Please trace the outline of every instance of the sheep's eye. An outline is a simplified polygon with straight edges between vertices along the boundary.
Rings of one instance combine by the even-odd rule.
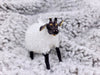
[[[48,25],[53,26],[53,24],[51,23]]]
[[[57,26],[57,23],[54,25]]]

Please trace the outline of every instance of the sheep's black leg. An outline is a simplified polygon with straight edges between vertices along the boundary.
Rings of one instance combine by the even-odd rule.
[[[61,56],[61,55],[60,51],[58,47],[56,47],[56,50],[59,61],[60,63],[62,61]]]
[[[30,55],[30,57],[33,61],[34,57],[34,53],[35,52],[31,51],[29,53]]]
[[[49,58],[49,54],[43,54],[45,58],[46,69],[47,67],[48,71],[50,69]]]

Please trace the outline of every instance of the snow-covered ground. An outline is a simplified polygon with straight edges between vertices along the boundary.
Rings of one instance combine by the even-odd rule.
[[[100,1],[98,0],[49,0],[0,0],[0,75],[100,75],[99,68],[100,70],[100,31],[100,5]],[[32,61],[29,57],[28,52],[24,46],[24,42],[25,32],[29,26],[36,22],[38,18],[40,18],[46,22],[48,22],[47,21],[49,17],[58,17],[59,22],[62,18],[64,21],[63,25],[60,30],[61,32],[60,42],[60,46],[63,62],[59,62],[57,58],[56,53],[53,49],[50,54],[50,60],[51,68],[48,72],[45,67],[44,58],[43,56],[39,54],[35,54],[35,58]]]

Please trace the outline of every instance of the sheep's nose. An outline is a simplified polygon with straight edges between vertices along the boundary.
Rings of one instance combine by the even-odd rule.
[[[58,34],[58,32],[60,31],[56,30],[55,29],[54,34]]]

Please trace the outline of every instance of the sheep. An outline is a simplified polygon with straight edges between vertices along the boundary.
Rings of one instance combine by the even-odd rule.
[[[52,21],[52,18],[49,18],[49,23],[46,23],[46,24],[42,21],[41,20],[37,23],[35,23],[28,28],[25,35],[25,43],[26,47],[29,51],[30,58],[33,59],[34,59],[34,53],[35,53],[43,54],[45,61],[46,67],[49,71],[50,68],[49,59],[49,53],[51,49],[55,48],[56,50],[59,61],[60,63],[62,61],[61,56],[60,50],[59,47],[59,31],[58,26],[61,26],[63,22],[63,20],[59,23],[57,23],[57,18],[54,19],[54,21]]]

